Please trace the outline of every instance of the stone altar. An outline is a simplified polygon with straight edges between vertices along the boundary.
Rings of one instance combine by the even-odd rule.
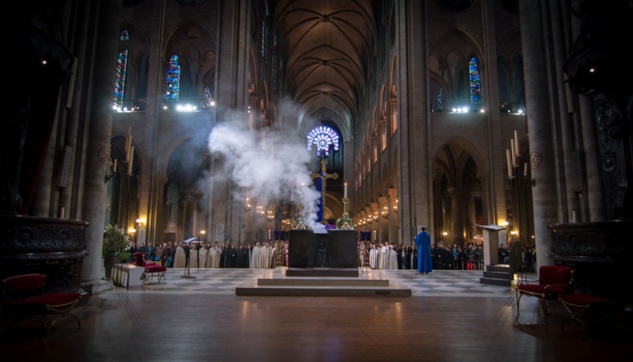
[[[288,268],[358,268],[357,247],[357,230],[327,230],[327,233],[315,233],[311,230],[299,229],[290,230],[289,239],[289,257]]]

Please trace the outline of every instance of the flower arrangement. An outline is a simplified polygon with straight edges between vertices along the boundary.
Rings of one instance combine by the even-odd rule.
[[[117,225],[110,224],[105,227],[103,240],[102,255],[106,255],[108,253],[112,253],[121,260],[129,259],[132,242],[125,232],[125,230]]]
[[[348,230],[352,230],[354,229],[353,225],[353,221],[351,217],[349,216],[347,212],[344,212],[342,216],[336,221],[336,228],[339,229]]]

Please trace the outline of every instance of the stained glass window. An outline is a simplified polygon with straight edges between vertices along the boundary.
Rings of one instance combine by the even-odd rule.
[[[440,87],[437,98],[436,106],[437,110],[441,111],[443,108],[443,95],[442,93],[443,89],[444,88]]]
[[[123,29],[121,32],[120,36],[120,40],[123,41],[125,41],[129,40],[129,33],[127,29]]]
[[[476,104],[480,104],[481,100],[481,87],[479,69],[477,59],[476,57],[472,57],[469,64],[470,86],[470,93],[471,103]]]
[[[265,1],[264,6],[265,14],[264,18],[262,22],[261,35],[262,39],[261,40],[261,53],[265,64],[268,64],[268,40],[269,32],[267,24],[269,16],[269,10],[268,1]]]
[[[165,100],[170,101],[178,101],[179,97],[180,74],[180,70],[179,59],[178,55],[172,55],[170,58],[169,68],[167,74],[166,85],[166,89]]]
[[[203,108],[209,108],[213,106],[214,107],[212,94],[209,86],[208,85],[204,87],[203,102]]]
[[[321,157],[321,152],[323,152],[325,156],[329,156],[329,150],[331,145],[336,152],[339,148],[339,136],[336,131],[331,128],[327,126],[318,126],[313,129],[308,133],[307,138],[307,149],[312,151],[312,146],[316,144],[316,155]]]
[[[128,51],[127,49],[119,53],[117,60],[117,64],[115,84],[114,95],[114,108],[121,109],[123,105],[125,85],[127,65]]]

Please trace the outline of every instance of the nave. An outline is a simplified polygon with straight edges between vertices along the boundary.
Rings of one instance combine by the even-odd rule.
[[[0,333],[0,355],[3,361],[230,361],[614,361],[633,358],[633,336],[630,329],[623,326],[592,337],[581,327],[568,322],[561,328],[568,314],[557,302],[550,303],[550,324],[546,325],[535,298],[524,297],[521,302],[521,313],[517,322],[515,295],[509,287],[479,284],[482,271],[456,270],[436,270],[425,276],[411,270],[360,270],[368,277],[387,277],[393,282],[404,284],[412,289],[412,297],[241,297],[235,295],[235,287],[275,271],[271,270],[247,270],[199,269],[190,271],[193,278],[184,278],[185,269],[168,269],[166,285],[151,283],[145,287],[129,288],[115,287],[109,291],[90,296],[86,303],[76,307],[75,312],[82,322],[81,329],[70,317],[54,325],[46,339],[37,333],[40,324],[34,321],[17,324]]]

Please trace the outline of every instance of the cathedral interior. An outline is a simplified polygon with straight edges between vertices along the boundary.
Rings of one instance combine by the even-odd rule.
[[[45,269],[58,276],[52,282],[58,289],[92,285],[95,292],[103,279],[102,246],[105,225],[119,225],[138,244],[153,245],[192,238],[237,246],[266,241],[300,223],[312,228],[335,223],[346,213],[364,239],[410,246],[422,226],[426,226],[434,243],[456,244],[483,243],[485,225],[502,226],[502,243],[522,242],[535,248],[539,265],[572,264],[590,289],[633,301],[631,288],[618,288],[632,278],[628,237],[633,224],[633,138],[631,133],[633,113],[632,69],[620,47],[631,35],[632,2],[565,1],[469,0],[400,1],[384,0],[333,1],[248,0],[226,1],[199,0],[43,1],[15,3],[15,31],[8,39],[13,61],[6,70],[11,115],[2,124],[0,151],[1,220],[0,253],[2,276]]]

